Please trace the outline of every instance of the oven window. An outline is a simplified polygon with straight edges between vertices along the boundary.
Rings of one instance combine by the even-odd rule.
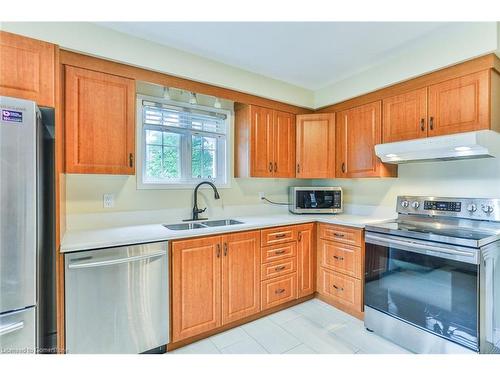
[[[391,247],[375,245],[367,243],[365,261],[365,304],[373,308],[408,322],[445,338],[474,350],[478,349],[478,296],[477,292],[478,282],[478,266],[437,257],[415,253]]]
[[[341,208],[341,191],[331,191],[317,190],[315,191],[309,190],[296,191],[296,204],[297,208],[306,209],[324,209]]]

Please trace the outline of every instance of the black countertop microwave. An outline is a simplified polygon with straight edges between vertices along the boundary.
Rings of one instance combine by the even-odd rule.
[[[343,211],[343,201],[342,188],[338,187],[289,187],[289,209],[292,213],[299,214],[316,214],[323,213],[327,214],[340,213]]]

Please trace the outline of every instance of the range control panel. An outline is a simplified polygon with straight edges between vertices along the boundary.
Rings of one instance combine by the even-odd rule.
[[[461,210],[461,202],[449,201],[424,201],[424,209],[427,210],[450,211],[453,212],[460,212]]]
[[[496,221],[500,221],[500,199],[468,198],[452,198],[432,197],[410,196],[398,196],[396,211],[400,214],[407,214],[433,216],[443,216],[481,220]]]

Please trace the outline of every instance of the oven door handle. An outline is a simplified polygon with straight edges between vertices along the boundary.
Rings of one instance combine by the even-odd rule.
[[[365,238],[365,242],[377,245],[384,246],[392,245],[401,247],[405,250],[422,254],[471,263],[472,264],[479,264],[479,251],[475,249],[470,250],[463,248],[462,249],[456,248],[447,248],[414,241],[396,239],[382,235],[375,235],[371,233],[366,233]]]

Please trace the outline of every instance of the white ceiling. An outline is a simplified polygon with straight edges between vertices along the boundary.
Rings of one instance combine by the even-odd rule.
[[[104,22],[98,24],[112,29],[246,70],[312,90],[319,89],[378,64],[396,54],[409,42],[432,32],[446,24],[442,22],[328,22],[324,23],[288,22]]]

